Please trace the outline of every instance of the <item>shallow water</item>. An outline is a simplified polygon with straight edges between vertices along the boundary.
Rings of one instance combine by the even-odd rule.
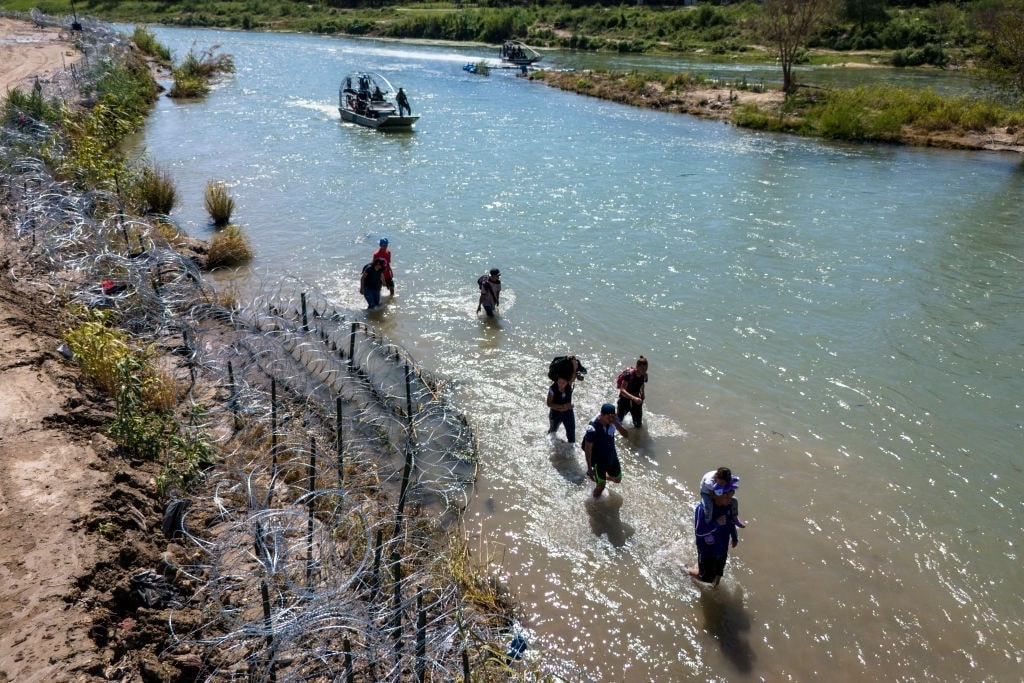
[[[747,132],[717,123],[625,107],[564,93],[496,71],[487,79],[461,70],[490,51],[318,37],[155,28],[155,34],[178,54],[216,44],[234,56],[239,71],[200,103],[159,102],[143,136],[148,153],[173,173],[183,202],[174,215],[195,235],[208,235],[201,190],[208,179],[226,179],[258,258],[240,286],[263,287],[292,275],[358,310],[357,277],[382,234],[391,238],[399,296],[372,322],[454,383],[453,393],[482,439],[481,477],[465,523],[477,551],[494,562],[523,603],[524,620],[547,667],[573,680],[1019,680],[1024,652],[1024,572],[1020,567],[1024,365],[1024,166],[1018,156],[848,145]],[[579,354],[591,371],[575,393],[579,428],[613,392],[613,377],[640,352],[652,360],[646,427],[619,445],[626,477],[604,500],[590,503],[579,450],[546,436],[546,362],[567,351]],[[700,475],[724,463],[741,476],[740,509],[748,522],[719,591],[702,591],[685,576],[684,565],[695,561],[690,523]],[[420,120],[412,134],[385,135],[338,121],[337,83],[350,69],[378,70],[407,90]],[[500,266],[506,290],[497,322],[476,317],[475,277]]]

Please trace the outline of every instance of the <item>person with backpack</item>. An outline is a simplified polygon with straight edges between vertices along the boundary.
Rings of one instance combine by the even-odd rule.
[[[478,303],[477,314],[483,307],[488,317],[495,317],[495,309],[499,304],[501,287],[500,274],[500,269],[494,268],[490,270],[489,275],[483,275],[477,280],[480,291],[480,297]]]
[[[621,482],[622,472],[615,445],[615,432],[617,431],[624,437],[628,437],[628,432],[617,417],[615,406],[606,402],[601,408],[599,415],[588,424],[583,440],[583,448],[586,459],[588,477],[596,483],[592,494],[595,499],[600,498],[608,479],[616,483]]]
[[[641,354],[634,367],[623,370],[616,379],[616,385],[619,391],[616,414],[620,423],[628,411],[632,418],[633,425],[636,429],[642,427],[643,409],[643,404],[645,396],[645,385],[648,380],[648,360]]]

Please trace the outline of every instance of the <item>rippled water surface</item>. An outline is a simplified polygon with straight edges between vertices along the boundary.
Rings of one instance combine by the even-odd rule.
[[[1024,575],[1020,556],[1024,449],[1024,166],[1017,156],[847,145],[758,134],[692,118],[638,110],[556,91],[500,71],[480,78],[460,68],[491,54],[490,49],[159,28],[156,36],[178,54],[215,45],[234,56],[239,70],[201,103],[159,102],[142,140],[149,154],[174,174],[182,200],[175,216],[194,234],[206,236],[201,187],[210,179],[226,179],[258,257],[244,286],[260,288],[293,276],[358,309],[357,275],[383,234],[392,240],[399,296],[372,322],[455,383],[454,394],[480,435],[483,464],[467,523],[474,549],[494,561],[523,604],[523,618],[548,668],[572,680],[809,680],[1020,681],[1024,654]],[[647,427],[619,445],[626,476],[602,502],[589,502],[579,450],[546,437],[546,361],[566,351],[577,352],[592,371],[575,395],[580,424],[613,394],[613,377],[640,352],[652,360]],[[699,476],[723,463],[741,476],[740,507],[748,522],[719,591],[702,591],[685,576],[684,565],[696,561],[690,526]],[[350,69],[377,70],[407,90],[420,121],[412,134],[385,135],[338,121],[337,83]],[[500,266],[506,289],[497,323],[476,317],[475,277]]]

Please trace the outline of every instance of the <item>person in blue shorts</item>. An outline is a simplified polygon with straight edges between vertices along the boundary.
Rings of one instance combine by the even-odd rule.
[[[586,458],[588,477],[596,483],[592,494],[595,499],[600,498],[608,480],[617,483],[621,482],[622,472],[615,445],[615,432],[617,431],[625,438],[628,434],[616,415],[616,406],[606,402],[600,409],[600,414],[588,424],[583,440],[583,449]]]

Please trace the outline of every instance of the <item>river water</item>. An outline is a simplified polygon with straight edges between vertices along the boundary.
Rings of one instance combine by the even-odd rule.
[[[475,553],[494,562],[522,603],[523,622],[545,669],[577,681],[813,680],[1020,681],[1024,667],[1024,572],[1021,568],[1024,410],[1024,160],[1013,155],[845,145],[744,131],[723,124],[630,108],[558,91],[497,70],[489,77],[469,75],[461,65],[493,55],[489,49],[288,35],[154,28],[177,57],[215,45],[234,56],[238,70],[201,103],[158,102],[140,144],[175,177],[182,202],[174,215],[192,234],[209,237],[201,190],[209,179],[227,180],[257,260],[235,279],[245,289],[297,277],[358,310],[357,275],[383,234],[391,239],[399,291],[394,301],[369,321],[453,382],[453,394],[481,437],[482,472],[465,521]],[[575,392],[580,426],[613,394],[615,374],[642,353],[651,361],[646,427],[619,444],[625,477],[601,502],[590,502],[579,449],[546,437],[546,362],[562,352],[577,352],[591,371]],[[700,475],[724,463],[743,479],[738,498],[747,524],[718,591],[702,590],[684,574],[696,556],[690,524]],[[379,71],[407,91],[420,120],[412,134],[383,134],[339,122],[337,82],[355,68]],[[497,322],[477,317],[474,279],[493,266],[501,268],[505,289]],[[547,60],[571,67],[571,54]]]

